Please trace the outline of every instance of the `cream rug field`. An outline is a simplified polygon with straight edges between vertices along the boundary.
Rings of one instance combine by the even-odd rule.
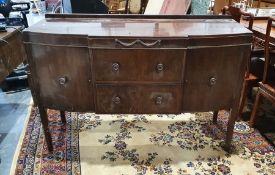
[[[80,123],[79,141],[81,169],[83,174],[89,174],[92,172],[95,174],[164,174],[210,174],[255,174],[259,173],[268,174],[275,174],[275,161],[274,152],[266,153],[274,149],[264,144],[260,138],[261,136],[249,131],[249,129],[245,123],[238,123],[236,130],[239,134],[235,138],[235,152],[230,155],[223,151],[221,148],[222,141],[217,138],[223,138],[225,131],[223,131],[224,123],[219,122],[220,130],[211,124],[212,114],[208,113],[198,114],[166,115],[105,115],[83,114],[79,115]],[[247,137],[251,137],[255,139],[250,144]],[[228,116],[219,116],[223,118]]]
[[[233,145],[233,153],[229,154],[223,151],[221,147],[225,135],[228,113],[224,111],[220,112],[217,126],[212,123],[212,113],[197,113],[191,114],[187,113],[179,115],[99,115],[91,113],[66,113],[67,121],[66,127],[62,125],[57,111],[49,111],[50,121],[50,128],[54,142],[54,147],[55,151],[52,155],[47,153],[46,147],[38,113],[35,107],[32,112],[19,157],[17,163],[16,174],[59,174],[108,175],[143,175],[147,174],[172,175],[216,175],[220,174],[247,175],[262,174],[271,175],[275,174],[275,154],[274,149],[257,130],[250,129],[245,122],[238,122],[235,126],[235,131]]]

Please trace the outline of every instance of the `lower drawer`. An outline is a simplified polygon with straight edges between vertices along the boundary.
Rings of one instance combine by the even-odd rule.
[[[126,85],[114,84],[110,85],[102,84],[96,84],[96,113],[110,113],[114,114],[125,113],[141,114],[144,113],[148,114],[153,113],[180,113],[182,104],[182,89],[180,85]]]

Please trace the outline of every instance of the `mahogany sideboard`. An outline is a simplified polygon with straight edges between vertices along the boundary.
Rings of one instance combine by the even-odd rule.
[[[166,16],[118,15],[54,15],[47,15],[45,19],[25,30],[23,36],[31,72],[30,80],[33,97],[39,109],[49,151],[53,150],[53,144],[49,130],[46,109],[52,109],[61,110],[61,120],[66,123],[64,111],[94,112],[101,114],[112,114],[123,113],[138,114],[167,113],[178,114],[184,112],[216,111],[226,109],[231,111],[229,119],[225,142],[225,150],[229,150],[233,133],[247,61],[250,55],[252,33],[244,27],[232,20],[225,17]],[[214,115],[215,122],[218,115]]]

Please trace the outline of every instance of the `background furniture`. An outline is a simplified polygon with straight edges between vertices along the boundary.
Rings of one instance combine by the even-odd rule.
[[[258,20],[254,20],[252,30],[254,35],[257,37],[261,38],[263,40],[267,39],[266,38],[266,32],[268,21],[268,17],[265,17],[265,19]],[[271,27],[270,32],[269,42],[272,44],[275,44],[275,28],[273,27]],[[241,20],[241,24],[245,26],[248,26],[248,21],[246,20]]]
[[[4,17],[9,17],[10,12],[19,11],[23,12],[21,13],[25,15],[27,14],[25,13],[28,13],[30,6],[29,2],[25,1],[24,3],[24,1],[20,2],[16,2],[9,0],[1,0],[0,3],[0,13],[3,14]],[[24,7],[25,4],[26,7]],[[20,6],[21,4],[22,6]]]
[[[260,68],[261,66],[261,62],[260,57],[264,57],[264,51],[263,47],[260,47],[255,43],[258,42],[258,39],[255,35],[253,39],[254,43],[253,44],[251,54],[251,59],[248,59],[247,70],[244,78],[245,78],[239,107],[239,116],[241,116],[247,97],[247,95],[252,93],[252,88],[258,86],[258,83],[261,79],[262,75],[261,71],[259,74],[259,70],[264,70]],[[231,15],[234,20],[240,23],[242,16],[244,19],[244,17],[249,21],[248,28],[248,29],[252,31],[254,19],[254,15],[251,14],[244,11],[239,8],[231,6],[225,6],[222,11],[223,11],[223,15],[227,13]],[[252,57],[253,58],[253,62],[251,64],[251,62]],[[251,71],[251,65],[253,69]],[[214,113],[217,114],[217,113],[218,112]]]
[[[274,45],[270,45],[270,35],[272,26],[272,22],[274,22],[275,18],[270,17],[268,21],[266,32],[265,45],[265,58],[264,71],[262,80],[259,84],[259,87],[254,105],[251,116],[250,121],[250,127],[254,127],[256,119],[257,111],[262,97],[266,98],[274,104],[275,102],[275,69],[274,65],[275,61],[274,60],[275,56],[274,49]]]
[[[109,11],[110,14],[144,14],[148,1],[149,0],[120,0],[122,1],[117,0],[116,2],[109,1],[105,1],[106,3],[107,4],[112,5],[112,2],[115,6],[114,8],[110,8]],[[119,7],[123,6],[121,5],[125,6],[122,8],[117,8]]]
[[[22,35],[20,31],[19,32],[20,27],[16,27],[18,28],[9,28],[8,27],[7,32],[0,32],[0,82],[2,82],[5,78],[7,76],[21,63],[26,59],[26,53],[25,53],[22,39]]]
[[[275,1],[273,0],[255,0],[253,4],[255,4],[253,6],[258,8],[263,7],[275,7]]]
[[[267,17],[274,16],[275,14],[275,8],[249,8],[245,11],[254,15],[254,20],[266,20],[269,18]]]
[[[227,6],[232,5],[232,1],[229,2],[229,0],[215,0],[213,10],[214,14],[217,15],[221,13],[221,10],[225,7],[223,6]],[[236,1],[238,0],[234,0]]]
[[[121,113],[175,113],[201,111],[216,111],[222,109],[231,109],[224,148],[229,151],[235,122],[237,116],[240,97],[247,61],[250,55],[252,33],[231,19],[225,19],[221,16],[179,16],[111,15],[52,15],[48,14],[46,19],[24,31],[24,39],[31,71],[30,81],[33,96],[38,105],[49,150],[53,150],[51,137],[48,129],[47,108],[61,110],[61,117],[65,123],[64,111],[76,111],[114,114]]]

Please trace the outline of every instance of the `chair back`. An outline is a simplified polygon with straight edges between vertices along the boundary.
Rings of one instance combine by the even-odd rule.
[[[272,22],[275,22],[275,18],[273,17],[269,17],[267,26],[266,30],[265,43],[265,60],[264,69],[263,78],[262,82],[265,83],[267,82],[269,75],[267,75],[271,72],[269,70],[271,66],[270,67],[271,63],[270,50],[271,50],[270,39],[270,35],[272,27]]]
[[[239,8],[232,6],[225,6],[222,10],[222,14],[224,15],[229,13],[232,17],[232,19],[233,19],[239,23],[240,23],[241,17],[244,16],[248,18],[249,22],[248,30],[252,30],[254,18],[254,15],[251,13],[246,12]]]

